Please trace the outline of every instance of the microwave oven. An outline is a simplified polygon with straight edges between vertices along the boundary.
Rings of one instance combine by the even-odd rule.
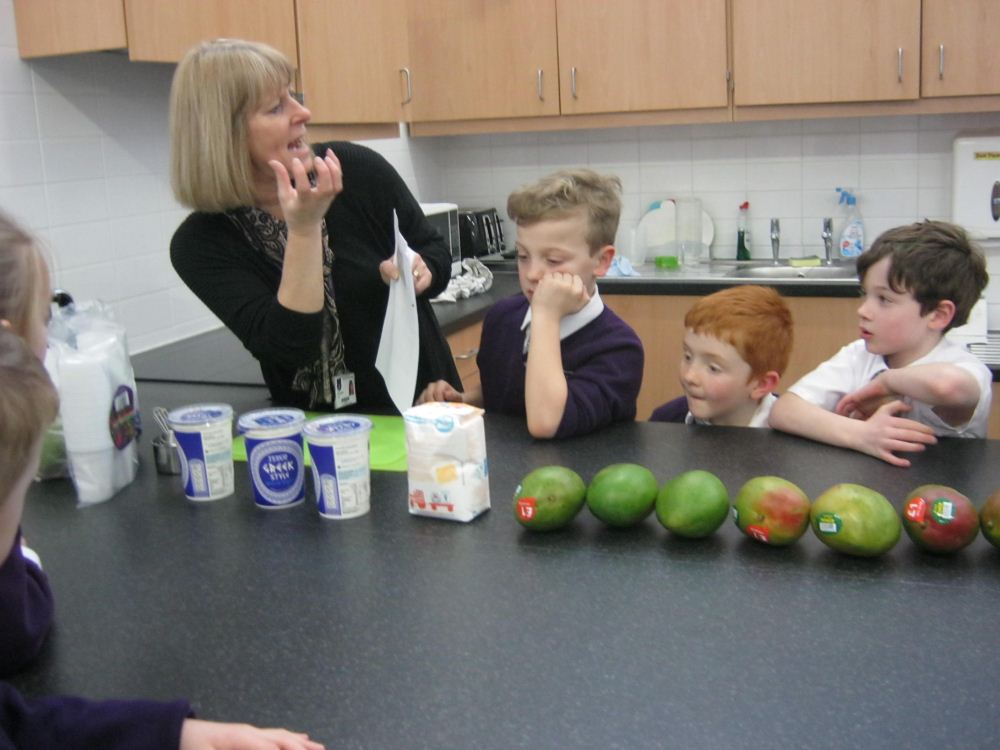
[[[443,238],[446,245],[449,249],[452,263],[451,270],[452,278],[462,273],[462,257],[460,235],[458,205],[451,203],[420,203],[420,207],[429,222]]]

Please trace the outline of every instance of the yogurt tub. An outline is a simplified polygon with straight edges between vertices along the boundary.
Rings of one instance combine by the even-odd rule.
[[[228,496],[234,493],[234,474],[232,452],[232,407],[227,404],[195,404],[174,409],[168,413],[167,420],[174,432],[178,443],[181,463],[181,475],[186,497],[196,501],[208,501]]]
[[[370,483],[369,438],[373,422],[362,416],[345,414],[320,417],[306,422],[304,432],[312,460],[312,470],[319,514],[325,518],[346,519],[357,517],[368,513],[370,509]]]
[[[253,411],[241,415],[237,423],[238,432],[245,437],[247,461],[255,503],[258,507],[269,510],[296,506],[304,500],[304,458],[302,428],[305,421],[304,411],[292,408],[273,408]]]

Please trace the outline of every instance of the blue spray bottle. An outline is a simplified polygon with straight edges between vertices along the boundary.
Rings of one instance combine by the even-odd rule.
[[[861,255],[865,248],[865,237],[863,220],[857,205],[856,197],[851,191],[837,188],[840,193],[840,202],[843,207],[843,220],[838,248],[841,258],[856,258]]]

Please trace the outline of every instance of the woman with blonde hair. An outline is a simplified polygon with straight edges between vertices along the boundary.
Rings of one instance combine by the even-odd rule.
[[[413,262],[420,344],[417,384],[444,378],[460,388],[458,373],[429,301],[448,285],[451,261],[449,251],[396,171],[376,152],[348,141],[309,146],[305,129],[312,115],[291,89],[295,69],[281,53],[263,44],[222,38],[191,49],[177,67],[171,93],[172,186],[178,201],[194,210],[176,231],[171,243],[171,261],[183,281],[226,324],[258,360],[275,403],[325,411],[352,405],[345,394],[356,394],[355,410],[395,411],[375,361],[390,285],[397,277],[393,213],[397,214],[400,232],[417,255]]]

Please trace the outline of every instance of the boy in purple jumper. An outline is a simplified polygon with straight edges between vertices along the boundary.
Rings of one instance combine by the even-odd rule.
[[[563,438],[592,432],[617,421],[634,419],[645,359],[640,339],[629,326],[605,306],[597,290],[596,278],[606,274],[615,253],[614,242],[621,208],[619,179],[584,169],[557,172],[510,194],[507,213],[517,223],[517,263],[522,294],[496,302],[485,317],[477,360],[482,386],[460,394],[443,380],[429,384],[418,401],[460,401],[484,406],[486,411],[526,416],[529,433],[536,438]]]

